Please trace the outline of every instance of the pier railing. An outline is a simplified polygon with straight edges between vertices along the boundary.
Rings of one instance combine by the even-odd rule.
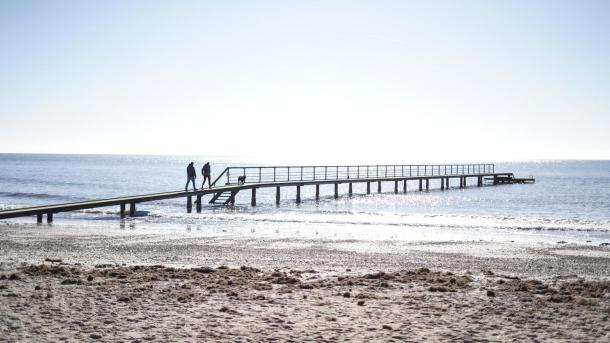
[[[369,179],[404,177],[431,176],[482,174],[494,174],[495,164],[443,164],[441,165],[364,165],[342,166],[258,166],[228,167],[217,177],[211,186],[237,184],[239,177],[245,176],[245,183],[303,181],[328,180],[355,179]]]

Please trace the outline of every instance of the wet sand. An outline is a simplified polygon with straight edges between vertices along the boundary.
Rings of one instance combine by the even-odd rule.
[[[0,230],[0,314],[0,340],[5,341],[282,341],[514,341],[610,341],[610,246],[589,247],[561,244],[539,246],[484,242],[455,242],[424,243],[300,240],[214,237],[123,232],[92,233],[69,230],[5,226]]]

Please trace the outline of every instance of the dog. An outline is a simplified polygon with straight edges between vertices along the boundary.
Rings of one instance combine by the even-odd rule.
[[[246,176],[244,174],[243,176],[239,176],[238,179],[238,185],[240,185],[244,184],[246,180]]]

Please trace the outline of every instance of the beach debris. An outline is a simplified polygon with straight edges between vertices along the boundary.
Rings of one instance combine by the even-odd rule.
[[[604,242],[599,245],[601,246],[610,246],[610,242]]]
[[[44,262],[58,263],[62,263],[62,260],[60,259],[49,258],[45,258]]]
[[[496,293],[492,290],[487,290],[486,294],[487,294],[488,297],[495,297],[496,295]]]
[[[358,306],[364,306],[365,302],[364,300],[359,300],[357,303]]]
[[[103,337],[99,334],[97,333],[93,333],[88,336],[92,339],[100,339]]]
[[[130,302],[131,300],[132,299],[126,296],[119,296],[117,299],[117,301],[122,302]]]
[[[352,297],[351,296],[350,292],[344,292],[343,295],[343,297],[348,298]]]
[[[12,281],[16,281],[21,280],[21,278],[18,274],[15,273],[11,274],[8,278],[8,280]]]
[[[203,273],[211,273],[215,272],[214,268],[209,267],[205,266],[207,267],[200,267],[192,268],[191,270],[196,272]]]
[[[382,329],[387,330],[393,330],[392,326],[385,324],[383,326],[382,324]]]

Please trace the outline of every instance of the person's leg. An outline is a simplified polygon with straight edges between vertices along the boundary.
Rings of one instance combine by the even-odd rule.
[[[190,180],[190,178],[187,178],[187,181],[185,187],[185,191],[189,190],[188,189],[188,187]]]
[[[193,191],[197,191],[196,190],[195,178],[193,176],[192,181],[193,187]]]

